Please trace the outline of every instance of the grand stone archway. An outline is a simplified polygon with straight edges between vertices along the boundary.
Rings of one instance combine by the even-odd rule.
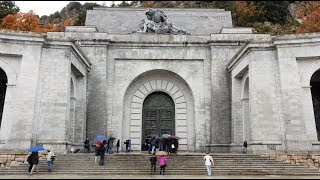
[[[149,95],[152,97],[154,93],[166,94],[168,98],[172,98],[174,111],[172,111],[174,129],[170,130],[176,135],[180,137],[179,146],[180,150],[195,150],[195,129],[194,106],[194,98],[190,88],[183,78],[176,74],[170,71],[157,69],[157,70],[148,71],[136,77],[128,87],[124,99],[124,107],[123,109],[124,113],[122,124],[122,137],[132,139],[132,150],[141,150],[143,139],[145,135],[143,128],[143,117],[144,103],[148,101]]]
[[[142,129],[142,145],[144,140],[148,135],[152,135],[157,134],[160,136],[163,134],[175,134],[175,108],[173,99],[167,94],[163,92],[159,91],[152,93],[148,95],[144,101],[143,106]]]

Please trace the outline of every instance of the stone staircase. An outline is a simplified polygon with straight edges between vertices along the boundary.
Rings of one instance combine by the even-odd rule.
[[[95,157],[93,153],[87,154],[82,153],[68,154],[58,154],[54,166],[54,170],[51,174],[65,174],[88,175],[146,175],[150,174],[150,164],[149,159],[150,155],[143,152],[139,153],[131,152],[133,153],[106,154],[105,161],[105,166],[100,166],[94,163],[94,159]],[[278,161],[272,160],[268,158],[257,155],[247,154],[218,153],[214,154],[211,154],[215,162],[215,166],[213,166],[212,171],[213,175],[309,175],[320,175],[318,168],[309,168],[297,165],[290,164]],[[203,159],[204,153],[181,153],[179,154],[169,154],[167,157],[168,161],[168,165],[166,169],[166,175],[206,175],[206,170]],[[12,175],[27,174],[28,164],[21,164],[20,166],[6,167],[0,167],[0,174],[8,174]],[[45,160],[40,160],[39,167],[40,173],[47,173],[47,165]],[[157,175],[159,172],[159,167],[157,163]]]

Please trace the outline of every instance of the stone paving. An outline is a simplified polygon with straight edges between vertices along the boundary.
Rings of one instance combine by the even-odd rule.
[[[41,174],[35,174],[31,175],[25,174],[27,175],[2,175],[1,174],[0,179],[319,179],[320,177],[320,176],[285,176],[275,175],[253,176],[247,176],[243,175],[233,176],[203,176],[183,175],[164,175],[166,176],[158,175],[101,175],[89,176],[91,175],[85,176],[73,175]]]

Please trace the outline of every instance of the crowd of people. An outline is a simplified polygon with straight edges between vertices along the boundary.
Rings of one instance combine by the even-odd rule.
[[[144,148],[145,151],[148,151],[149,154],[154,154],[158,151],[164,151],[168,153],[177,153],[179,146],[179,138],[175,136],[174,137],[170,136],[166,137],[153,136],[152,138],[147,138],[145,139]]]
[[[150,158],[151,168],[150,174],[155,174],[156,170],[156,164],[158,160],[157,156],[155,156],[160,154],[155,153],[160,151],[166,153],[160,155],[159,160],[160,174],[165,175],[165,169],[167,165],[167,161],[166,154],[169,153],[177,153],[178,147],[178,142],[179,138],[167,137],[167,138],[155,136],[151,138],[146,140],[144,145],[149,154],[153,154]],[[98,141],[94,146],[94,151],[96,156],[95,163],[101,166],[105,165],[104,161],[106,152],[109,154],[113,154],[114,142],[115,138],[110,138],[107,140]],[[39,157],[38,152],[33,152],[28,156],[27,161],[29,164],[28,172],[32,175],[35,170],[39,173],[39,166],[38,168],[39,161]],[[56,157],[52,149],[48,149],[46,158],[48,167],[48,172],[52,172],[53,168],[54,161]],[[207,169],[208,176],[211,176],[211,168],[214,164],[213,158],[207,152],[203,159],[205,161],[205,165]],[[92,140],[85,139],[84,144],[85,153],[92,152]],[[131,151],[131,141],[132,140],[128,139],[123,141],[126,146],[126,153]],[[120,139],[118,139],[116,143],[116,152],[119,153]],[[246,153],[247,151],[247,143],[248,142],[244,141],[243,146],[243,152]],[[97,162],[99,157],[99,163]]]

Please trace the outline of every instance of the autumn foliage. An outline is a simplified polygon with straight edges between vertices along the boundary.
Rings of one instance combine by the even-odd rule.
[[[299,5],[298,10],[298,17],[302,22],[301,26],[297,29],[297,33],[305,33],[316,32],[320,32],[320,2],[318,1],[306,1],[308,2],[303,2]]]
[[[35,15],[33,11],[29,11],[28,13],[23,13],[19,12],[15,14],[11,15],[8,15],[2,19],[2,23],[0,24],[0,28],[3,29],[15,30],[20,31],[24,31],[41,32],[45,33],[51,31],[57,31],[58,29],[59,28],[55,25],[50,23],[45,24],[43,27],[40,27],[40,20],[37,15]]]
[[[155,1],[141,1],[141,6],[144,7],[153,7],[158,3]]]
[[[254,22],[258,21],[259,17],[263,16],[265,13],[266,12],[260,9],[259,9],[257,5],[255,5],[253,1],[235,1],[235,22],[237,22],[237,25],[240,26],[252,26]]]

